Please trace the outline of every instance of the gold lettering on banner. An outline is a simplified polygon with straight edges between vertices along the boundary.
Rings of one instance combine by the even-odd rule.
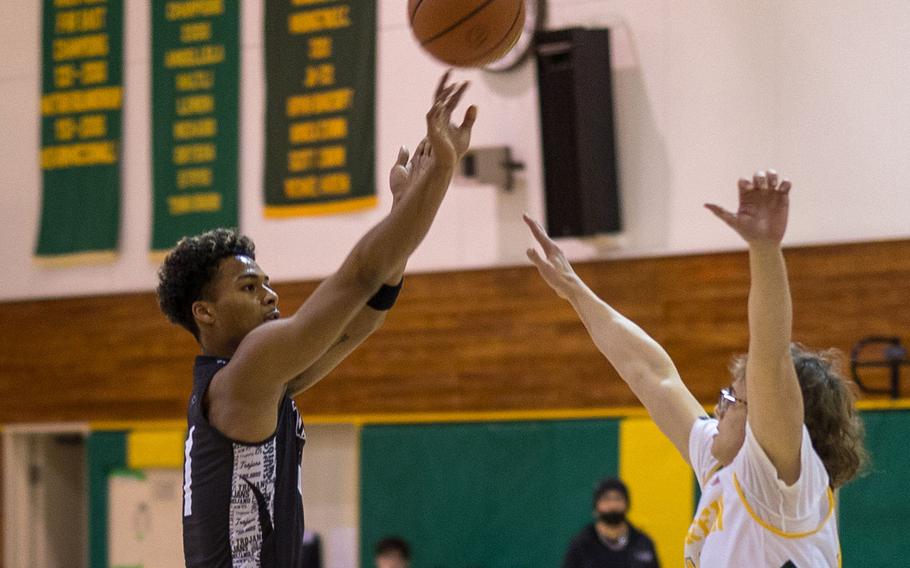
[[[310,176],[289,178],[285,179],[284,190],[285,196],[290,199],[313,198],[323,195],[341,195],[350,193],[351,184],[349,174],[345,173],[336,173],[319,177],[315,176]]]
[[[107,2],[107,0],[54,0],[54,7],[60,9],[72,8],[80,6],[88,6],[98,4],[103,4]]]
[[[333,41],[331,37],[327,36],[321,36],[308,39],[308,57],[313,60],[328,59],[333,53]]]
[[[187,195],[173,196],[168,198],[169,213],[175,216],[193,213],[204,212],[215,212],[220,210],[222,205],[222,197],[220,193],[210,192]]]
[[[335,82],[335,65],[326,63],[307,67],[304,83],[307,88],[311,88],[325,86],[332,86]]]
[[[176,121],[173,125],[173,137],[178,140],[185,140],[195,138],[207,138],[217,136],[217,121],[213,118],[202,118],[204,119]]]
[[[63,64],[54,67],[54,84],[56,88],[68,88],[74,85],[79,74],[74,64]]]
[[[178,116],[184,116],[200,114],[207,114],[213,112],[215,108],[215,100],[213,95],[207,94],[205,95],[195,95],[179,97],[176,98],[176,111]]]
[[[121,108],[122,100],[122,88],[112,86],[81,90],[67,91],[47,94],[42,96],[42,115],[47,116],[106,110],[116,110]]]
[[[187,91],[213,89],[215,73],[211,70],[197,70],[178,73],[175,77],[175,86],[177,91]]]
[[[212,23],[209,21],[202,21],[183,24],[180,27],[180,41],[184,43],[190,43],[202,41],[209,41],[212,37]]]
[[[181,190],[199,187],[210,187],[213,182],[213,172],[211,168],[205,167],[198,167],[196,168],[181,168],[177,170],[177,187]]]
[[[70,117],[56,119],[54,123],[55,139],[59,141],[68,141],[74,139],[78,128],[76,120]]]
[[[288,168],[289,172],[299,173],[313,168],[315,162],[316,152],[312,149],[302,149],[298,150],[293,150],[288,153]]]
[[[328,195],[340,195],[350,193],[351,187],[350,176],[346,173],[338,173],[324,176],[320,178],[319,188],[321,193]]]
[[[217,155],[215,143],[201,143],[195,144],[178,145],[173,148],[173,164],[180,165],[206,163],[214,161]]]
[[[292,123],[289,132],[290,144],[301,144],[346,138],[348,134],[348,121],[345,117]]]
[[[100,30],[104,28],[106,24],[107,7],[96,7],[86,9],[63,12],[57,12],[55,19],[55,33],[60,34],[68,34],[83,33]]]
[[[104,83],[108,81],[108,63],[104,60],[97,60],[93,61],[85,61],[80,64],[80,80],[82,85],[91,85]]]
[[[331,2],[337,0],[292,0],[292,6],[307,6],[312,5],[323,4]]]
[[[107,118],[104,114],[81,115],[78,122],[78,134],[80,139],[96,138],[106,136],[108,132],[107,125]]]
[[[99,141],[101,142],[83,143],[43,147],[41,151],[41,168],[45,170],[96,165],[107,165],[116,163],[118,158],[115,143],[111,141]]]
[[[341,145],[335,145],[322,148],[319,149],[318,167],[321,169],[327,169],[340,168],[346,166],[346,147]]]
[[[166,20],[178,20],[191,19],[221,15],[224,11],[224,5],[223,0],[186,0],[182,1],[173,1],[167,2],[165,10]]]
[[[352,108],[354,92],[352,88],[342,88],[315,94],[295,95],[287,98],[287,116],[292,118],[302,116],[340,112]]]
[[[108,62],[104,58],[110,55],[110,38],[105,28],[108,24],[106,0],[54,0],[53,5],[57,12],[52,15],[53,33],[61,37],[52,38],[49,58],[56,63],[52,66],[54,91],[41,94],[41,114],[50,120],[44,123],[53,128],[53,140],[62,144],[50,145],[46,141],[41,150],[40,163],[42,170],[96,166],[116,164],[119,159],[119,142],[102,139],[109,135],[108,118],[102,111],[116,111],[122,107],[123,86],[99,86],[109,81]],[[72,88],[94,86],[90,88]]]
[[[284,193],[287,198],[294,199],[308,198],[317,197],[317,178],[314,176],[307,176],[309,177],[291,178],[285,179]]]
[[[289,17],[288,24],[290,33],[295,34],[305,34],[345,28],[352,25],[350,18],[350,6],[344,5],[341,6],[318,9],[294,13]]]
[[[108,80],[108,69],[106,60],[95,60],[93,61],[84,61],[80,63],[78,69],[75,63],[68,63],[54,66],[54,83],[56,88],[61,89],[65,89],[74,86],[77,80],[83,85],[90,85],[103,83]]]
[[[92,34],[72,38],[62,39],[55,39],[52,46],[53,60],[58,61],[96,57],[103,57],[109,55],[109,43],[107,34]]]
[[[225,57],[225,49],[223,45],[204,45],[204,46],[181,48],[169,50],[165,55],[165,68],[193,67],[216,64],[222,62]]]

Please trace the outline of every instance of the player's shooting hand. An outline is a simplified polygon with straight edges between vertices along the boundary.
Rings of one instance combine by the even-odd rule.
[[[469,82],[455,83],[449,84],[450,71],[447,71],[441,79],[435,93],[433,104],[427,115],[427,138],[437,161],[441,165],[447,167],[453,167],[469,148],[472,128],[477,116],[477,106],[471,105],[467,110],[461,125],[457,126],[451,122],[451,116],[461,99],[468,86]]]

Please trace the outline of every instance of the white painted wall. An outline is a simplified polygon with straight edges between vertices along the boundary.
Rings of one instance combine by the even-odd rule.
[[[910,2],[899,0],[550,0],[549,28],[577,25],[608,26],[615,30],[614,78],[625,233],[620,238],[564,242],[572,259],[680,253],[740,247],[736,237],[700,207],[709,199],[732,206],[736,177],[773,164],[795,180],[789,244],[910,237],[910,199],[902,176],[910,167],[910,78],[905,61],[910,47]],[[156,268],[147,253],[150,238],[149,19],[145,0],[126,0],[126,87],[121,254],[113,265],[59,269],[39,268],[32,263],[40,205],[39,137],[40,55],[40,1],[0,0],[0,35],[5,41],[0,67],[0,300],[152,290]],[[382,183],[399,145],[419,141],[427,101],[442,67],[421,53],[409,35],[403,0],[379,0],[377,169],[382,201],[380,209],[352,215],[267,221],[262,215],[263,89],[262,1],[244,0],[242,10],[241,228],[256,239],[262,264],[277,281],[321,278],[334,269],[359,236],[382,217],[391,202]],[[524,210],[541,217],[543,204],[541,158],[535,68],[531,61],[505,76],[469,70],[457,74],[474,82],[468,98],[482,109],[473,140],[475,146],[509,145],[527,166],[513,195],[457,179],[432,232],[410,263],[409,271],[467,269],[520,263],[528,240],[516,216]]]
[[[306,415],[304,419],[307,436],[302,464],[302,487],[306,530],[318,533],[321,537],[323,568],[348,568],[358,565],[359,505],[360,470],[359,465],[359,428],[349,424],[322,424],[306,425]]]

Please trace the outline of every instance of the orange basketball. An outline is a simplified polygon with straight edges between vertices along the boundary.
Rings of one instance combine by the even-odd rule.
[[[449,65],[464,67],[481,66],[496,60],[506,54],[520,36],[525,21],[524,0],[409,0],[408,6],[411,29],[421,46],[434,57]]]

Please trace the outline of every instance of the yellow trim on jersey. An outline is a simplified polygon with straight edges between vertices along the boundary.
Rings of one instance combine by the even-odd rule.
[[[815,534],[821,530],[830,518],[834,510],[834,498],[830,486],[827,490],[829,508],[827,513],[819,525],[814,530],[798,533],[789,533],[781,530],[769,524],[760,518],[753,510],[748,503],[742,490],[735,473],[732,476],[734,486],[740,499],[750,516],[760,525],[774,534],[786,538],[793,539],[804,538]]]
[[[703,480],[702,485],[704,488],[708,483],[718,471],[724,467],[723,464],[719,463],[709,470]]]

